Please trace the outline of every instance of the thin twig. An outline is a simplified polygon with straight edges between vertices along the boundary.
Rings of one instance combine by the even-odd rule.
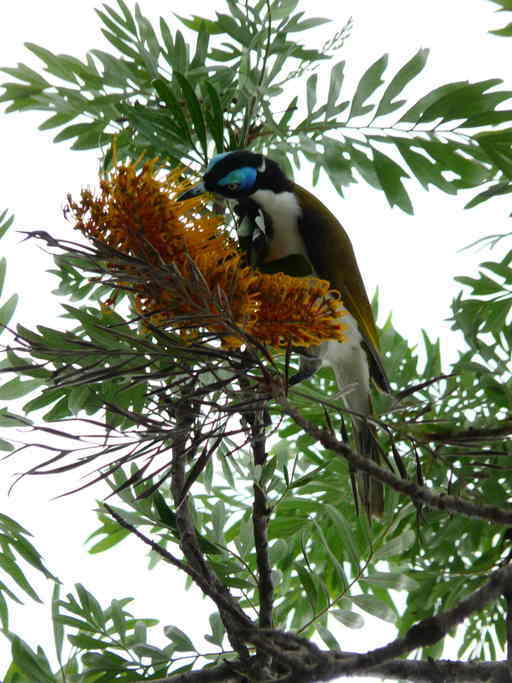
[[[406,494],[414,500],[433,508],[455,512],[468,517],[490,520],[498,524],[512,525],[512,512],[497,506],[476,504],[456,496],[433,493],[430,489],[416,484],[410,480],[400,478],[375,464],[372,460],[356,453],[344,443],[336,439],[330,432],[315,425],[303,417],[297,409],[292,406],[277,388],[274,397],[286,413],[311,436],[321,443],[325,447],[348,461],[354,468],[368,473],[377,480],[381,481],[400,493]]]

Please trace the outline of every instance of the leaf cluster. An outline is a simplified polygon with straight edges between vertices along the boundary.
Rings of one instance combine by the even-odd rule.
[[[0,370],[8,379],[0,385],[0,399],[11,402],[29,397],[21,413],[1,408],[0,426],[29,425],[26,413],[35,413],[34,430],[57,437],[57,444],[37,443],[49,457],[31,471],[39,475],[91,464],[93,481],[106,480],[123,505],[111,509],[135,529],[147,528],[158,549],[186,552],[184,536],[193,536],[207,567],[245,614],[261,614],[264,601],[262,553],[269,552],[274,627],[310,638],[316,634],[331,651],[340,650],[334,627],[363,628],[365,613],[396,625],[403,636],[420,620],[457,605],[485,584],[489,573],[509,559],[508,536],[495,524],[421,506],[389,489],[383,520],[371,522],[353,508],[350,467],[284,414],[276,402],[266,403],[274,386],[287,388],[289,401],[313,425],[349,436],[350,418],[329,400],[337,391],[327,370],[293,390],[286,383],[297,362],[291,350],[281,359],[272,358],[255,342],[247,352],[226,352],[208,337],[187,346],[169,332],[151,328],[142,335],[139,320],[130,315],[130,291],[123,291],[126,307],[117,313],[100,305],[113,287],[97,278],[115,256],[68,243],[54,261],[59,295],[65,297],[65,329],[17,326]],[[410,104],[405,93],[426,68],[427,50],[421,50],[390,76],[387,55],[373,62],[350,93],[344,86],[345,62],[328,63],[347,38],[350,25],[332,35],[320,49],[309,49],[298,38],[325,21],[296,12],[297,0],[244,3],[227,0],[229,14],[217,13],[215,19],[177,17],[182,31],[161,20],[157,31],[137,6],[133,12],[119,0],[97,12],[113,53],[93,49],[83,61],[28,44],[44,64],[45,76],[23,65],[3,70],[16,80],[3,86],[9,112],[36,109],[50,112],[41,129],[61,128],[55,140],[74,140],[73,149],[103,149],[105,169],[118,158],[159,155],[173,165],[199,166],[215,153],[241,146],[263,151],[277,159],[289,173],[305,159],[313,164],[315,179],[324,171],[338,190],[362,179],[403,210],[413,212],[407,177],[452,195],[464,189],[477,191],[468,207],[512,191],[511,91],[498,89],[498,79],[442,84]],[[457,278],[465,289],[453,300],[453,328],[463,336],[465,347],[451,368],[443,367],[441,343],[424,332],[422,347],[413,349],[388,318],[381,332],[383,357],[396,397],[374,396],[375,423],[389,470],[437,493],[505,507],[512,496],[509,472],[512,392],[510,373],[512,285],[512,251],[483,263],[477,276]],[[41,680],[97,681],[150,679],[193,667],[203,655],[209,662],[236,655],[236,643],[222,607],[210,617],[209,640],[216,652],[200,654],[176,625],[164,628],[169,644],[160,649],[150,643],[146,631],[155,621],[136,619],[125,609],[130,599],[115,600],[105,609],[82,585],[64,599],[54,592],[53,619],[61,672],[53,673],[46,655],[11,634],[13,658],[5,683]],[[500,605],[471,615],[460,655],[495,658],[506,641],[506,610]],[[37,598],[20,567],[20,558],[52,579],[22,528],[3,517],[3,570],[27,596]],[[129,534],[100,507],[99,527],[90,538],[92,553],[109,551]],[[176,443],[183,447],[180,497],[160,486],[170,477],[176,489]],[[0,306],[0,324],[7,325],[17,302],[13,296]],[[264,458],[257,459],[261,422],[270,436]],[[1,587],[0,618],[7,627],[6,595],[16,599],[14,591]],[[423,648],[425,657],[439,657],[442,642]],[[70,431],[68,423],[87,425],[88,436]],[[0,236],[12,222],[5,211],[0,216]],[[404,610],[397,607],[396,591],[408,594]],[[165,557],[152,546],[150,567]],[[64,656],[65,635],[74,650]],[[1,440],[1,449],[14,450],[14,444]],[[318,68],[327,70],[324,90]],[[40,234],[54,248],[64,245]],[[0,262],[0,287],[6,267]],[[292,85],[298,95],[285,97]]]
[[[248,147],[262,151],[277,159],[290,174],[303,158],[314,164],[314,178],[324,171],[340,194],[347,185],[362,181],[383,192],[390,204],[412,214],[413,209],[407,179],[414,178],[426,189],[432,186],[450,194],[485,186],[467,205],[471,206],[511,191],[512,156],[510,150],[512,110],[499,106],[511,99],[509,90],[496,90],[502,81],[491,78],[478,82],[461,81],[444,84],[421,96],[411,107],[402,93],[422,75],[429,51],[422,49],[389,77],[387,54],[377,59],[363,74],[352,93],[344,89],[345,60],[332,65],[325,93],[316,68],[327,63],[343,44],[350,31],[350,21],[318,50],[303,47],[299,35],[328,21],[321,18],[303,18],[295,0],[247,3],[241,9],[234,0],[227,1],[229,14],[217,13],[215,19],[177,17],[186,32],[175,29],[161,17],[158,31],[137,7],[133,13],[122,0],[114,8],[106,5],[98,12],[103,34],[115,52],[92,49],[83,61],[68,55],[56,55],[38,45],[26,45],[43,63],[45,76],[22,64],[2,70],[16,80],[5,83],[0,100],[9,104],[6,111],[43,110],[51,114],[40,129],[62,128],[54,141],[74,140],[72,149],[102,149],[106,169],[114,159],[162,156],[169,164],[204,165],[213,152]],[[292,85],[300,92],[290,100],[284,99],[284,91]],[[302,92],[303,76],[309,74]]]

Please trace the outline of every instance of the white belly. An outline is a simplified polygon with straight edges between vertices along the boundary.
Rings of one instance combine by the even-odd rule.
[[[361,345],[362,337],[354,318],[348,311],[342,320],[348,327],[345,333],[347,341],[341,342],[331,341],[326,343],[326,347],[323,356],[323,364],[330,366],[333,370],[339,390],[343,392],[347,389],[347,394],[343,393],[343,399],[348,408],[367,415],[370,411],[369,394],[369,367],[366,353]]]

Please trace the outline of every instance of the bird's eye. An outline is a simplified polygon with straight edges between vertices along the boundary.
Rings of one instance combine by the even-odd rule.
[[[238,190],[240,187],[240,183],[234,182],[232,183],[230,183],[225,186],[227,190],[234,192]]]

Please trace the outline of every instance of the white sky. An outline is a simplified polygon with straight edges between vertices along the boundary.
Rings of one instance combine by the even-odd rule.
[[[364,185],[349,187],[345,200],[340,199],[326,180],[315,192],[337,214],[351,236],[370,293],[379,285],[382,315],[392,310],[396,327],[409,339],[418,342],[422,326],[432,335],[447,334],[451,300],[458,290],[453,276],[470,273],[486,254],[457,251],[485,234],[510,231],[508,200],[498,200],[465,212],[463,206],[473,194],[451,197],[434,189],[427,193],[411,182],[416,213],[410,218],[397,209],[390,210],[384,196]],[[337,3],[327,0],[302,3],[308,14],[335,18],[335,27],[341,27],[350,15],[356,23],[341,57],[347,60],[345,93],[352,93],[351,86],[369,65],[385,52],[391,52],[391,74],[421,47],[432,48],[429,64],[415,86],[405,93],[412,99],[441,84],[456,80],[504,77],[510,61],[511,41],[491,36],[486,31],[504,24],[507,17],[494,14],[495,5],[484,0],[430,0],[429,4],[415,0],[347,0]],[[85,583],[104,604],[112,598],[137,594],[133,612],[140,617],[159,617],[163,624],[172,623],[199,636],[208,631],[197,624],[213,610],[196,593],[181,593],[182,582],[169,580],[170,570],[162,565],[148,575],[143,551],[137,542],[128,539],[117,549],[92,558],[83,547],[84,538],[98,526],[93,512],[94,494],[90,491],[54,502],[48,499],[77,483],[77,473],[64,482],[59,478],[24,480],[3,501],[0,509],[35,533],[35,544],[69,591],[76,580]],[[16,213],[15,229],[0,244],[9,261],[6,293],[17,292],[22,296],[16,320],[28,325],[56,323],[57,305],[50,292],[54,285],[43,272],[53,264],[33,243],[22,243],[15,230],[42,229],[61,235],[70,233],[61,213],[67,191],[77,194],[83,185],[94,185],[98,173],[95,152],[71,152],[67,142],[55,145],[50,141],[57,131],[36,131],[45,114],[17,113],[0,117],[0,149],[3,153],[0,174],[0,209],[8,208]],[[33,66],[37,61],[22,45],[26,41],[82,58],[87,49],[104,46],[92,0],[81,0],[71,5],[63,0],[19,0],[1,4],[0,65],[12,66],[20,60]],[[49,608],[28,606],[11,610],[12,630],[19,633],[33,646],[41,642],[50,653]],[[181,15],[225,10],[223,1],[188,0],[186,5],[168,0],[141,0],[142,11],[150,17],[165,16],[172,25],[172,9]],[[377,621],[372,632],[337,629],[344,649],[364,649],[384,644],[392,637],[394,630]],[[4,492],[12,472],[25,469],[23,458],[4,467]],[[452,358],[459,339],[449,334],[443,348]],[[6,644],[0,640],[0,676],[8,656]],[[321,27],[312,39],[313,46],[321,44],[329,27]],[[42,598],[50,595],[44,582],[37,581]],[[300,183],[310,186],[309,175],[301,174]]]

